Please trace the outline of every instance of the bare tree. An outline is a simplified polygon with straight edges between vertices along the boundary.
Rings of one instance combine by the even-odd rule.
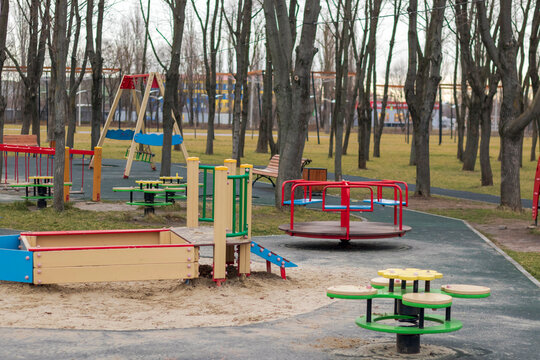
[[[454,64],[453,87],[453,98],[455,107],[456,123],[456,128],[455,135],[457,139],[457,159],[461,161],[463,160],[463,144],[465,128],[464,119],[465,115],[465,111],[461,111],[459,104],[460,104],[458,97],[457,87],[459,56],[460,53],[459,48],[459,36],[457,32],[456,33],[455,61]],[[461,86],[461,95],[463,100],[463,92],[466,91],[466,84]],[[463,73],[463,67],[461,67],[461,75],[462,83],[466,78]],[[462,106],[465,106],[465,102],[461,101]]]
[[[74,29],[73,40],[71,48],[71,60],[69,81],[68,104],[68,112],[67,116],[68,122],[68,131],[66,141],[66,146],[72,148],[74,147],[74,138],[76,126],[76,101],[77,91],[84,77],[87,60],[87,55],[86,50],[84,53],[80,72],[78,75],[76,70],[79,64],[78,57],[81,26],[82,21],[79,9],[79,4],[78,0],[72,0],[71,4],[68,27],[68,33],[67,38],[71,39],[71,33]]]
[[[424,50],[420,48],[417,31],[418,4],[416,0],[410,0],[408,9],[409,17],[408,44],[408,70],[404,88],[409,111],[413,122],[413,129],[414,133],[413,140],[415,149],[416,165],[416,185],[415,196],[430,197],[430,172],[429,149],[429,125],[439,83],[441,78],[440,74],[442,58],[441,40],[442,34],[442,29],[446,0],[434,0],[431,15],[426,28]]]
[[[240,159],[243,155],[244,141],[246,127],[247,123],[249,92],[247,84],[247,77],[249,62],[249,41],[251,30],[252,8],[252,0],[239,0],[234,27],[232,22],[226,15],[223,9],[224,15],[235,48],[236,66],[234,96],[233,123],[232,136],[233,136],[232,149],[232,157],[240,163]]]
[[[529,65],[528,74],[534,95],[537,93],[540,86],[540,82],[537,56],[540,36],[540,1],[536,1],[535,9],[531,26],[531,32],[529,44],[529,50],[528,59]],[[540,129],[540,118],[537,118],[534,122],[537,131],[534,135],[534,140],[533,145],[531,148],[531,161],[536,161],[535,151],[535,147],[538,134],[538,129]]]
[[[478,131],[480,124],[482,129],[480,151],[482,187],[493,185],[492,171],[489,159],[489,146],[491,131],[491,115],[493,99],[497,91],[497,86],[499,81],[498,74],[492,69],[491,62],[485,53],[479,49],[480,37],[475,35],[476,46],[471,38],[471,27],[472,19],[468,18],[468,10],[467,0],[458,0],[455,6],[456,14],[456,23],[460,44],[461,66],[472,91],[468,105],[469,110],[467,139],[466,146],[463,156],[463,170],[473,171],[478,150]],[[486,88],[489,81],[489,87],[486,94]],[[474,53],[471,48],[477,49]]]
[[[272,155],[277,154],[277,147],[273,138],[273,104],[272,83],[273,73],[270,49],[268,41],[265,42],[266,51],[266,61],[265,70],[263,74],[263,86],[262,109],[262,115],[259,127],[259,134],[256,151],[258,153],[268,153],[268,146]]]
[[[274,69],[274,90],[277,102],[277,109],[280,120],[279,129],[279,146],[280,160],[278,178],[276,189],[280,189],[283,181],[300,178],[300,167],[306,136],[308,121],[311,115],[310,84],[310,77],[313,58],[317,50],[314,45],[320,8],[320,0],[307,0],[305,4],[301,35],[296,50],[295,62],[293,66],[293,48],[296,41],[296,2],[291,0],[289,10],[287,8],[285,0],[265,0],[263,4],[266,21],[268,38]],[[280,204],[281,191],[276,191],[276,205]]]
[[[217,54],[221,38],[221,27],[223,18],[220,14],[220,4],[222,1],[218,0],[214,0],[213,13],[211,9],[211,0],[207,0],[206,5],[206,15],[204,21],[200,16],[194,1],[192,0],[193,8],[201,26],[203,41],[203,58],[205,70],[205,88],[208,100],[207,140],[205,153],[209,155],[213,154],[214,126],[216,110],[217,60]],[[212,12],[212,20],[210,24],[210,13]]]
[[[45,57],[45,52],[50,29],[49,23],[50,5],[50,0],[43,2],[36,0],[32,0],[26,4],[30,7],[26,10],[20,1],[18,3],[21,11],[28,26],[29,34],[28,48],[26,50],[26,72],[24,72],[13,54],[12,55],[6,47],[5,51],[15,65],[23,83],[25,90],[23,116],[23,122],[21,130],[21,134],[28,134],[32,125],[32,133],[36,135],[38,140],[38,145],[40,142],[40,129],[38,109],[38,96],[39,88]]]
[[[148,0],[147,4],[146,15],[145,15],[143,7],[142,0],[139,0],[139,4],[144,23],[145,27],[143,47],[141,63],[141,73],[145,74],[147,69],[147,55],[146,57],[147,52],[149,36],[149,21],[151,2],[152,1]]]
[[[526,110],[520,114],[517,106],[520,89],[517,67],[517,61],[518,45],[512,27],[512,0],[501,0],[500,5],[498,21],[500,32],[498,44],[496,45],[490,29],[484,0],[476,2],[479,19],[479,25],[483,42],[491,59],[495,64],[502,81],[503,93],[500,115],[499,133],[501,138],[501,206],[506,206],[515,210],[521,210],[521,198],[519,176],[521,153],[521,142],[524,128],[535,118],[540,117],[540,96],[537,92],[532,102]]]
[[[86,31],[86,49],[92,69],[92,87],[91,92],[92,98],[91,102],[92,106],[91,133],[91,147],[94,148],[98,142],[100,135],[100,128],[103,116],[102,109],[103,98],[102,97],[103,74],[102,40],[103,30],[103,21],[105,5],[105,0],[97,0],[97,16],[95,38],[94,37],[93,19],[94,15],[94,0],[87,0]]]
[[[370,103],[370,90],[375,69],[376,41],[376,34],[379,16],[382,3],[382,0],[370,0],[366,9],[366,19],[369,19],[369,38],[366,49],[361,49],[360,54],[357,59],[357,75],[356,79],[359,91],[358,122],[359,122],[358,137],[359,144],[358,157],[358,169],[367,169],[367,161],[369,158],[369,142],[371,130],[372,110]],[[375,111],[376,113],[376,102],[374,101]]]
[[[179,69],[181,58],[181,49],[185,19],[185,9],[187,0],[165,0],[171,11],[173,19],[173,32],[171,46],[170,61],[166,71],[166,78],[163,108],[163,142],[162,151],[161,176],[166,176],[170,175],[171,161],[172,134],[174,125],[174,121],[172,117],[174,106],[177,101],[177,96],[179,77]]]
[[[190,18],[191,21],[187,21],[186,28],[185,45],[183,48],[185,62],[184,66],[185,70],[185,76],[184,77],[187,89],[188,123],[190,127],[195,125],[195,113],[194,100],[196,76],[198,69],[197,41],[196,34],[193,25],[193,19]]]
[[[380,145],[386,114],[386,108],[388,100],[388,88],[389,82],[390,70],[392,59],[394,43],[397,27],[398,22],[401,11],[401,0],[396,1],[398,2],[394,2],[394,19],[392,31],[390,40],[389,45],[389,50],[386,64],[385,79],[382,102],[381,105],[381,111],[380,116],[375,116],[376,121],[374,127],[374,142],[373,157],[380,157]],[[377,112],[375,109],[375,115]]]
[[[335,138],[334,181],[340,181],[342,177],[341,163],[343,152],[343,126],[347,104],[349,53],[349,48],[352,30],[352,0],[340,0],[337,5],[336,16],[334,20],[335,36],[335,44],[336,50],[335,54],[336,78],[336,106],[334,107],[333,122]]]
[[[68,51],[67,28],[67,0],[55,0],[53,39],[52,45],[55,58],[53,69],[55,73],[55,118],[54,132],[55,148],[54,177],[54,191],[53,206],[56,211],[62,211],[64,208],[64,168],[66,165],[64,161],[65,147],[65,130],[67,102],[66,85],[66,60]]]

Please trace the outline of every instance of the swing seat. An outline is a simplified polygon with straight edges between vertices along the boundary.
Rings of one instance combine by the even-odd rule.
[[[108,130],[105,137],[110,139],[119,140],[132,140],[134,136],[134,130],[127,129],[125,130],[117,129],[119,130]]]
[[[134,141],[137,143],[152,146],[163,146],[163,134],[153,133],[144,134],[142,133],[137,133],[134,138]],[[183,139],[181,135],[172,135],[172,145],[179,145],[183,143]]]
[[[156,155],[154,153],[150,153],[142,151],[136,151],[135,154],[134,160],[139,161],[150,163],[152,162],[152,158]],[[129,153],[129,146],[126,150],[125,157],[127,160]]]

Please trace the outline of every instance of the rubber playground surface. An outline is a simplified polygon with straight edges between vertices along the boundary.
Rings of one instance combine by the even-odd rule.
[[[492,246],[488,240],[459,220],[405,210],[404,223],[413,229],[402,238],[352,241],[344,246],[335,240],[298,238],[285,235],[253,238],[256,242],[300,265],[318,266],[330,271],[333,266],[356,266],[373,270],[367,277],[375,277],[377,270],[392,267],[414,267],[437,270],[444,274],[444,278],[435,282],[434,286],[447,283],[462,283],[489,286],[493,295],[484,299],[454,299],[451,318],[463,321],[463,328],[457,332],[422,336],[421,341],[422,346],[432,345],[449,349],[450,355],[435,358],[486,359],[538,359],[540,352],[538,337],[540,326],[540,285],[524,273]],[[308,313],[281,320],[234,327],[216,327],[135,331],[105,331],[28,329],[22,324],[17,328],[0,328],[0,359],[301,359],[382,359],[386,357],[365,350],[373,344],[385,342],[391,345],[395,342],[395,334],[369,332],[356,326],[354,320],[365,312],[365,301],[353,300],[337,300],[329,305]],[[155,179],[159,173],[149,171],[147,164],[135,163],[130,179],[122,179],[123,163],[119,160],[104,160],[102,198],[110,200],[125,200],[125,194],[112,193],[112,186],[129,186],[139,179]],[[254,188],[254,204],[273,203],[272,185],[258,182]],[[372,221],[391,222],[392,215],[391,208],[380,208],[365,217]],[[375,300],[374,305],[380,305],[383,312],[390,308],[389,302]],[[171,173],[185,174],[185,168],[174,166]],[[85,193],[91,195],[90,184],[85,184]],[[321,289],[320,296],[325,296],[325,289]],[[295,268],[288,273],[294,275]],[[75,188],[76,174],[73,181]]]

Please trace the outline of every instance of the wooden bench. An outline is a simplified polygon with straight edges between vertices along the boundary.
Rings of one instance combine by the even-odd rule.
[[[268,164],[265,168],[259,169],[253,168],[252,173],[257,176],[253,182],[253,186],[256,181],[263,177],[268,179],[272,184],[275,188],[275,183],[272,178],[278,178],[279,162],[279,154],[277,154],[272,156]],[[301,170],[312,161],[306,158],[302,158],[301,165]]]
[[[37,137],[37,135],[31,134],[29,135],[5,135],[4,134],[2,143],[5,144],[10,145],[31,146],[38,146]]]

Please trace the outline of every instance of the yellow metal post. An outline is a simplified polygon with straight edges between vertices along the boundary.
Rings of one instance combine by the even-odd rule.
[[[226,276],[226,244],[227,210],[227,193],[226,188],[227,184],[227,167],[223,166],[217,166],[215,169],[215,183],[214,204],[215,208],[214,229],[214,261],[213,278],[219,287],[221,282],[225,280]]]
[[[233,211],[235,211],[233,205],[236,199],[236,194],[233,194],[233,182],[236,180],[227,180],[226,186],[227,186],[226,193],[227,191],[227,206],[226,210],[227,216],[227,229],[232,231],[233,227]],[[224,166],[228,169],[227,171],[228,175],[236,175],[236,167],[237,161],[234,159],[224,159]],[[234,246],[227,246],[227,264],[234,264],[235,257],[234,250]]]
[[[249,164],[242,164],[240,167],[240,175],[244,175],[248,170],[249,178],[247,184],[247,190],[245,195],[247,199],[246,202],[246,221],[248,228],[248,233],[246,237],[247,239],[251,239],[252,206],[252,173],[253,165]],[[250,265],[251,243],[239,245],[239,274],[243,276],[250,274]]]

